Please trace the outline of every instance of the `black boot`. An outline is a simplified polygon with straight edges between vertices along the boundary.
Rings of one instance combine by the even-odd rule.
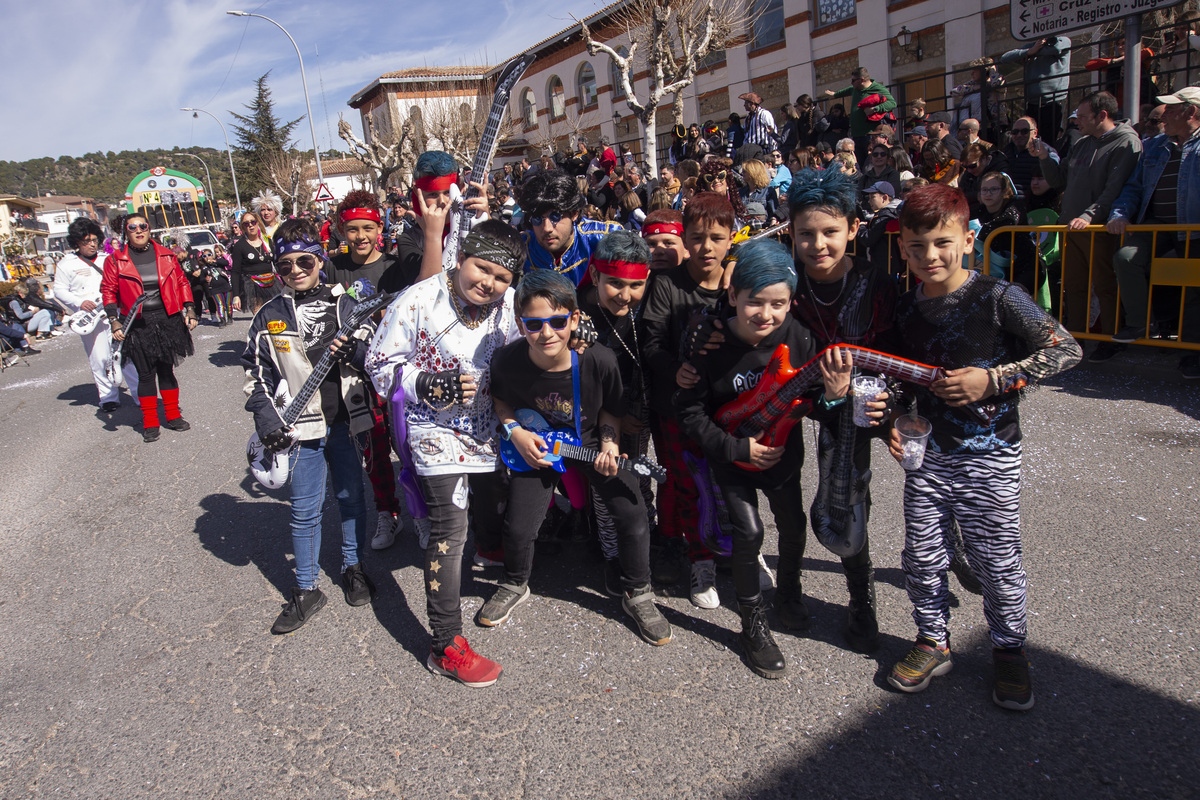
[[[576,544],[586,542],[592,539],[590,521],[590,516],[585,509],[579,509],[572,507],[561,524],[558,534],[560,539],[567,542]]]
[[[752,671],[767,679],[777,679],[783,677],[786,672],[785,660],[773,637],[768,624],[764,605],[760,597],[751,603],[743,603],[739,600],[742,622],[742,632],[740,636],[740,642]]]
[[[811,616],[804,601],[801,586],[800,574],[797,570],[787,569],[781,560],[777,578],[777,588],[775,596],[776,613],[781,626],[790,631],[800,631],[808,629],[811,624]]]
[[[879,632],[876,611],[876,597],[873,568],[869,567],[865,570],[846,573],[850,597],[847,621],[844,634],[850,648],[856,652],[863,653],[873,652],[879,645]]]

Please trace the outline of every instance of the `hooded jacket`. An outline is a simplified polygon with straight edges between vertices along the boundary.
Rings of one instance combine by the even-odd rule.
[[[1051,186],[1063,189],[1060,219],[1067,221],[1076,218],[1083,218],[1091,224],[1103,224],[1108,220],[1111,209],[1138,163],[1142,150],[1142,143],[1137,133],[1126,120],[1120,120],[1114,128],[1099,137],[1087,136],[1072,146],[1064,162],[1056,162],[1051,158],[1039,159],[1044,176]]]

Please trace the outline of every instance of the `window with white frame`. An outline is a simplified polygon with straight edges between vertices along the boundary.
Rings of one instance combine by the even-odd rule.
[[[554,75],[549,80],[547,87],[547,94],[549,99],[550,115],[552,120],[562,119],[565,115],[565,93],[563,84],[561,80],[558,76]]]
[[[577,95],[581,108],[589,108],[597,104],[597,88],[595,72],[590,63],[584,62],[580,67],[577,74]]]

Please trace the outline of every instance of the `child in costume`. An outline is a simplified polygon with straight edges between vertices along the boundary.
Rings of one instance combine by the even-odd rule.
[[[552,427],[573,428],[584,448],[599,451],[591,463],[578,462],[606,513],[613,519],[618,538],[623,608],[634,621],[642,638],[655,646],[671,641],[671,627],[656,606],[650,582],[648,524],[637,481],[629,471],[617,470],[621,419],[625,414],[622,384],[616,358],[608,348],[594,344],[578,355],[568,345],[580,318],[574,287],[568,278],[551,270],[536,270],[525,275],[516,293],[515,308],[525,338],[498,350],[492,362],[492,396],[503,433],[530,471],[520,471],[514,465],[504,528],[504,578],[476,617],[482,626],[495,627],[509,618],[516,607],[530,598],[529,580],[534,552],[534,540],[559,477],[545,458],[549,452],[545,438],[517,422],[517,410],[533,410],[545,416]]]
[[[696,380],[675,395],[674,404],[682,433],[698,443],[708,461],[731,522],[733,579],[742,621],[741,642],[751,669],[765,678],[783,677],[787,666],[768,626],[758,573],[764,529],[758,510],[758,490],[766,495],[778,528],[781,559],[802,556],[805,531],[805,516],[798,484],[804,452],[802,425],[793,426],[784,443],[772,446],[760,443],[761,435],[745,437],[729,434],[712,419],[717,410],[757,385],[771,367],[777,346],[786,344],[795,363],[805,363],[817,354],[811,335],[789,312],[798,277],[786,248],[768,239],[744,244],[727,293],[735,314],[727,319],[725,342],[695,362]],[[821,411],[844,403],[853,363],[848,354],[836,348],[823,355],[820,366],[825,385],[823,395],[816,401]]]
[[[391,398],[398,370],[403,384],[406,439],[429,514],[430,536],[423,555],[428,618],[433,637],[427,668],[475,688],[493,684],[502,672],[501,666],[475,653],[462,635],[460,591],[463,549],[467,538],[469,497],[477,536],[491,535],[499,540],[507,486],[502,466],[497,461],[497,425],[490,394],[490,362],[495,352],[508,342],[520,338],[513,313],[511,284],[520,278],[526,251],[517,231],[504,223],[490,219],[477,225],[460,244],[457,269],[419,282],[393,302],[376,332],[367,360],[367,368],[380,395]],[[476,545],[497,550],[498,541]]]
[[[373,583],[360,566],[367,528],[360,454],[353,437],[369,430],[374,422],[360,375],[368,346],[361,338],[335,339],[335,335],[357,302],[338,286],[320,284],[319,272],[325,257],[316,229],[305,219],[282,222],[274,238],[276,266],[286,289],[263,304],[252,320],[242,361],[246,371],[246,409],[254,415],[255,428],[264,446],[271,451],[284,451],[298,438],[298,446],[291,472],[291,527],[296,566],[296,587],[271,629],[276,635],[294,632],[325,605],[327,599],[318,587],[322,515],[328,474],[341,514],[343,572],[341,576],[346,602],[353,607],[368,604],[375,592]],[[292,432],[286,428],[274,396],[281,379],[295,392],[299,391],[326,350],[337,352],[339,360],[297,420]]]
[[[909,268],[923,283],[899,299],[896,315],[897,345],[900,356],[944,367],[946,377],[916,391],[918,412],[933,424],[922,466],[907,473],[904,492],[905,540],[902,561],[919,636],[909,654],[894,666],[887,681],[903,692],[924,691],[933,676],[946,674],[953,666],[948,633],[947,536],[955,522],[961,530],[968,561],[983,587],[984,609],[994,650],[993,702],[1015,711],[1032,709],[1034,698],[1024,646],[1026,639],[1026,574],[1023,568],[1019,518],[1022,438],[1018,409],[1021,390],[1075,365],[1082,357],[1078,343],[1022,289],[1001,279],[962,269],[963,259],[973,248],[968,203],[960,191],[933,184],[912,190],[900,212],[901,241]],[[905,456],[898,432],[892,431],[889,449],[899,462]]]

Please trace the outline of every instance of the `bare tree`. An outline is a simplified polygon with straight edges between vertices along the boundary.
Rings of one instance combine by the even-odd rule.
[[[366,115],[367,141],[358,138],[349,123],[340,117],[338,127],[339,136],[350,145],[352,156],[363,164],[373,190],[382,201],[386,195],[390,180],[397,172],[402,177],[410,174],[418,156],[425,148],[424,132],[419,120],[410,119],[393,126],[388,135],[384,136],[376,131],[374,119]]]
[[[429,146],[443,150],[453,156],[460,165],[467,167],[472,165],[486,127],[492,100],[493,89],[490,84],[483,84],[471,103],[456,97],[448,102],[429,102],[422,115],[424,131],[428,138]],[[502,141],[514,135],[516,126],[511,118],[506,116],[502,121],[496,135],[496,141]],[[479,176],[472,176],[472,180],[477,180]]]
[[[574,114],[568,107],[563,113],[562,117],[545,125],[539,125],[530,143],[539,150],[539,155],[548,153],[553,154],[558,148],[558,142],[564,138],[568,140],[567,149],[572,150],[589,126],[584,124],[582,114]],[[595,146],[596,142],[592,140],[591,145]]]
[[[263,167],[269,177],[275,191],[286,201],[291,202],[292,216],[298,216],[314,193],[312,182],[304,177],[305,169],[315,161],[297,150],[286,151],[281,150],[267,153],[263,162]]]
[[[693,83],[706,58],[718,51],[745,41],[753,22],[761,13],[761,6],[748,0],[630,0],[612,15],[611,22],[629,41],[627,55],[621,55],[613,46],[595,40],[587,23],[579,21],[589,55],[604,53],[616,67],[621,79],[627,106],[643,124],[645,157],[653,176],[657,178],[656,119],[659,103],[668,95],[674,95],[673,114],[677,125],[683,122],[682,91]],[[639,100],[634,91],[635,64],[644,64],[649,72],[650,86],[645,100]]]

